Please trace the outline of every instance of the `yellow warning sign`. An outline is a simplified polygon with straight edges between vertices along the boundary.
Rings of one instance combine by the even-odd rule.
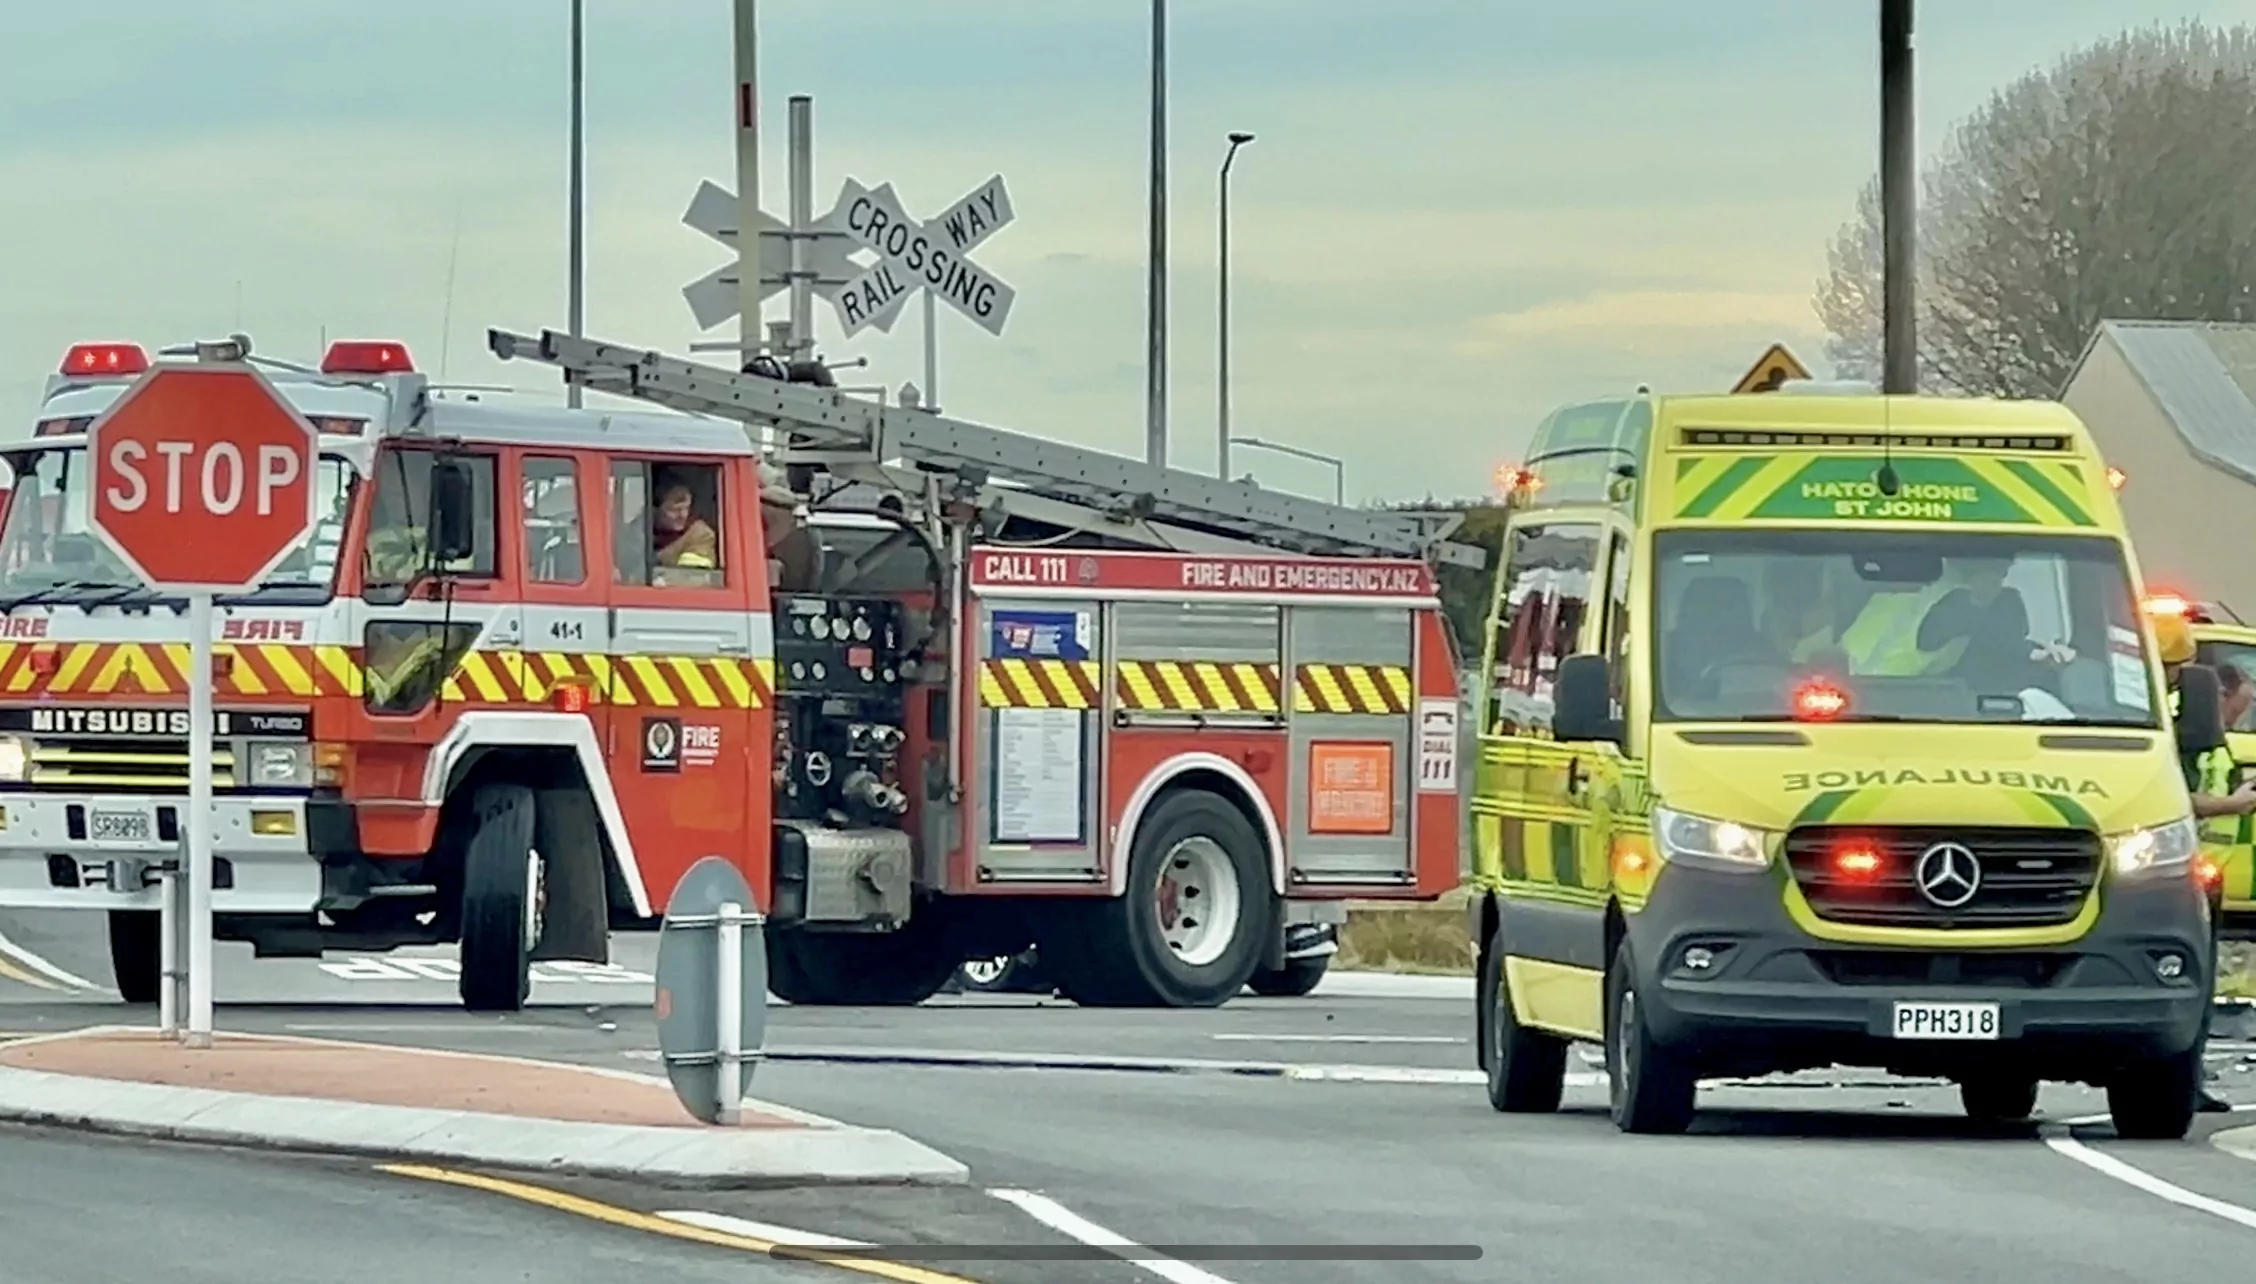
[[[1786,380],[1805,380],[1811,378],[1811,372],[1782,344],[1772,344],[1733,389],[1733,394],[1743,394],[1776,391]]]

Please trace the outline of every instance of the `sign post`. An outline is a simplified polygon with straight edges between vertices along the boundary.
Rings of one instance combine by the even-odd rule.
[[[734,1126],[762,1052],[766,1022],[767,972],[763,916],[753,906],[753,893],[740,871],[721,857],[708,856],[695,863],[678,884],[662,919],[656,965],[655,1010],[660,1048],[669,1079],[686,1111],[704,1123]]]
[[[145,374],[88,428],[92,530],[125,564],[158,591],[186,596],[190,634],[189,794],[182,832],[183,866],[165,879],[160,934],[165,944],[162,1017],[168,1034],[184,1025],[183,1043],[208,1048],[213,1034],[212,869],[215,596],[254,589],[307,533],[314,521],[316,430],[247,359],[241,342],[199,346],[199,363],[158,365]],[[185,916],[177,890],[186,874]]]

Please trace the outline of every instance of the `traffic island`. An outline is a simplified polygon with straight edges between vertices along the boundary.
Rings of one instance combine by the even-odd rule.
[[[765,1103],[746,1101],[735,1126],[707,1126],[690,1117],[665,1082],[621,1071],[477,1054],[279,1036],[220,1034],[209,1049],[188,1049],[146,1028],[104,1027],[0,1045],[0,1121],[212,1144],[610,1178],[670,1186],[735,1188],[847,1184],[963,1184],[966,1166],[895,1132],[851,1126]]]

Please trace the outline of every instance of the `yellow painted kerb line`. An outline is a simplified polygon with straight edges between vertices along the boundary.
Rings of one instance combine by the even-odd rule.
[[[833,1257],[834,1250],[795,1247],[753,1237],[716,1231],[682,1223],[539,1186],[448,1169],[412,1164],[383,1164],[376,1169],[392,1175],[464,1187],[509,1197],[604,1223],[663,1236],[787,1260],[826,1265],[907,1284],[980,1284],[964,1277],[882,1259]]]

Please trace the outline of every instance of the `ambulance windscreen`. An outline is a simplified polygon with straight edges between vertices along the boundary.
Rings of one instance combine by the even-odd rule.
[[[1811,720],[1797,694],[1815,683],[1837,686],[1844,703],[1828,721],[2036,722],[2152,728],[2161,718],[2124,559],[2116,541],[2085,536],[1820,531],[1703,530],[1662,532],[1656,537],[1654,684],[1656,718],[1677,721]]]

